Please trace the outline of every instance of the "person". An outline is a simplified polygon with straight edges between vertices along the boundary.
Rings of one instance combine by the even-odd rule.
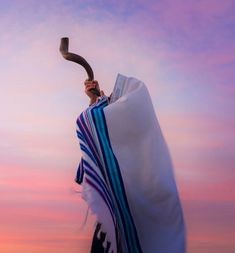
[[[91,246],[91,253],[151,253],[155,252],[168,253],[186,253],[186,228],[180,199],[176,184],[171,156],[163,134],[147,87],[144,82],[134,77],[128,77],[118,73],[111,95],[106,96],[96,80],[90,81],[85,79],[85,93],[90,98],[89,105],[76,119],[76,130],[82,155],[77,170],[75,181],[83,186],[82,191],[82,197],[96,216],[96,225]],[[92,87],[100,91],[100,96],[95,95],[91,91]]]

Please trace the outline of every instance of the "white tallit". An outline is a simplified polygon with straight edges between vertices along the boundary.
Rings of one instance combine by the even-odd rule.
[[[100,167],[111,171],[111,176],[115,181],[118,176],[120,178],[118,182],[110,180],[104,181],[106,185],[104,192],[108,191],[107,195],[110,196],[111,207],[113,203],[114,211],[112,215],[108,205],[100,191],[91,182],[85,168],[83,172],[79,171],[78,176],[79,178],[83,173],[86,180],[81,181],[84,186],[83,196],[93,211],[97,216],[97,220],[102,224],[102,231],[107,233],[107,237],[104,245],[105,247],[107,240],[111,242],[111,248],[109,252],[117,252],[116,245],[117,232],[115,229],[115,223],[120,231],[118,236],[122,242],[123,253],[185,253],[186,249],[185,226],[182,209],[175,180],[173,168],[169,152],[160,128],[152,103],[150,95],[144,83],[138,79],[118,74],[111,98],[109,103],[106,96],[100,97],[98,102],[86,110],[83,115],[87,120],[91,132],[96,144],[98,152],[101,157],[103,153],[99,150],[104,150],[99,143],[99,140],[107,138],[110,149],[116,162],[115,169],[120,174],[112,174],[112,169],[103,161],[107,158],[101,158],[101,165],[95,162],[90,153],[83,148],[83,161],[86,160],[101,179],[104,177],[100,171]],[[93,125],[95,112],[90,112],[104,102],[108,102],[102,107],[103,118],[97,119],[105,121],[105,129],[107,136],[100,134],[100,139],[98,137],[99,126]],[[81,136],[80,141],[89,148],[83,135],[83,142]],[[115,198],[114,188],[121,197]],[[80,123],[77,132],[82,132]],[[110,172],[105,172],[104,175],[109,175]],[[107,150],[107,157],[111,155]],[[119,206],[120,211],[116,212]]]

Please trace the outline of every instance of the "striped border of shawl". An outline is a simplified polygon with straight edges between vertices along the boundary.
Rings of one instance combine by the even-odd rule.
[[[82,164],[82,171],[80,168],[80,173],[86,173],[86,182],[97,191],[104,201],[110,212],[113,220],[116,233],[116,240],[118,246],[118,237],[121,237],[121,242],[125,252],[132,253],[142,253],[135,225],[130,211],[120,170],[118,162],[113,152],[110,141],[105,116],[103,110],[108,104],[108,97],[104,96],[98,100],[98,102],[91,106],[79,116],[76,122],[79,129],[77,131],[77,135],[80,140],[80,146],[82,150],[90,158],[90,163],[83,158],[80,164]],[[99,169],[99,173],[95,171],[95,168]],[[79,174],[76,175],[80,179]]]
[[[105,170],[107,173],[107,178],[109,182],[110,189],[115,200],[116,212],[118,219],[118,224],[123,236],[124,236],[125,240],[126,247],[128,248],[128,252],[133,253],[140,253],[142,252],[139,241],[135,225],[131,214],[126,195],[124,185],[121,174],[118,162],[113,152],[110,141],[105,117],[103,109],[108,103],[107,99],[105,104],[102,103],[95,106],[91,109],[92,118],[95,125],[104,160],[105,165]]]

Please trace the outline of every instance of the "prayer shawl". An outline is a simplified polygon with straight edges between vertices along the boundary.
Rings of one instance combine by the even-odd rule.
[[[76,130],[82,152],[82,157],[77,170],[76,182],[83,185],[83,197],[87,202],[92,211],[96,214],[97,222],[101,223],[101,231],[107,234],[103,247],[108,248],[105,252],[122,253],[185,253],[185,226],[183,213],[175,181],[174,173],[169,152],[156,117],[149,92],[143,82],[135,78],[118,74],[110,101],[106,95],[100,97],[96,103],[90,106],[79,115],[76,122]],[[122,250],[117,250],[117,245],[121,243]]]

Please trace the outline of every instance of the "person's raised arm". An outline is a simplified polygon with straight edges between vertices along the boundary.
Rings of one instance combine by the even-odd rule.
[[[98,90],[99,90],[101,96],[105,95],[103,94],[105,93],[101,90],[100,89],[98,81],[94,80],[90,81],[86,79],[84,83],[85,87],[85,92],[90,99],[90,103],[88,104],[90,105],[94,104],[97,100],[98,96],[91,92],[90,89],[95,88]]]

